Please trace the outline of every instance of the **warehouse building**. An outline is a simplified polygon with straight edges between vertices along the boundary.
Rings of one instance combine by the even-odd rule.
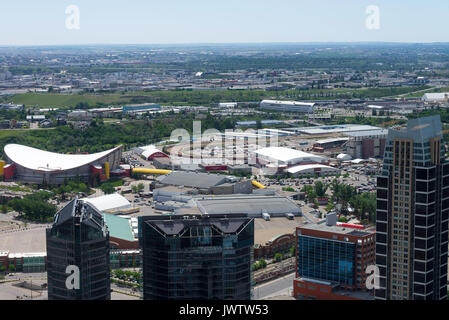
[[[304,127],[286,128],[283,129],[287,131],[292,131],[298,134],[315,135],[328,135],[333,134],[355,132],[366,131],[381,130],[381,128],[369,125],[347,124],[342,125],[328,125],[322,126]]]
[[[313,146],[313,151],[316,152],[323,152],[330,149],[340,148],[350,139],[348,138],[328,138],[330,139],[325,139],[316,141]]]
[[[156,188],[164,186],[178,186],[194,188],[201,191],[203,193],[211,193],[213,187],[219,187],[227,183],[237,183],[240,179],[232,176],[228,176],[215,174],[194,172],[180,171],[174,171],[166,175],[157,178]],[[213,190],[218,190],[217,188]]]
[[[349,154],[352,158],[357,159],[365,159],[379,157],[383,157],[388,130],[375,130],[371,131],[366,131],[345,133],[349,138],[349,139],[345,146],[345,153]]]
[[[132,204],[124,197],[117,193],[113,193],[115,194],[111,194],[93,198],[84,198],[80,200],[88,203],[93,206],[99,211],[105,213],[124,213],[133,209]]]
[[[449,100],[449,92],[444,92],[440,93],[425,93],[422,98],[423,101],[429,103],[442,103],[446,102],[446,104]]]
[[[257,218],[261,218],[263,213],[267,213],[272,217],[285,217],[289,214],[293,214],[295,216],[302,216],[302,210],[294,201],[287,197],[283,197],[275,195],[271,196],[257,195],[233,195],[231,196],[199,197],[193,199],[200,212],[205,215],[221,215],[246,214],[250,217]]]
[[[292,101],[283,101],[267,100],[263,100],[260,105],[260,108],[266,110],[280,111],[289,112],[310,113],[314,113],[314,109],[315,103],[308,103]]]
[[[149,145],[147,146],[139,147],[134,149],[134,152],[138,154],[143,158],[150,161],[156,158],[169,158],[169,156],[157,148],[157,147],[153,145]]]
[[[300,164],[328,164],[328,159],[324,157],[316,155],[293,149],[282,147],[269,147],[267,148],[259,149],[255,151],[252,159],[254,162],[254,155],[256,158],[256,163],[263,166],[270,164],[276,165],[280,167],[284,166],[289,167]]]
[[[139,105],[132,105],[124,106],[123,109],[122,108],[124,114],[137,113],[141,113],[153,111],[159,111],[161,110],[161,106],[160,105],[152,104],[143,104]]]
[[[8,164],[4,166],[4,180],[16,180],[27,183],[32,183],[41,184],[46,183],[52,185],[64,184],[68,180],[78,178],[86,182],[91,181],[90,179],[97,178],[103,181],[109,178],[110,171],[119,168],[122,154],[122,146],[103,152],[92,154],[59,154],[41,150],[26,146],[14,144],[9,144],[4,147],[4,151],[6,158]]]

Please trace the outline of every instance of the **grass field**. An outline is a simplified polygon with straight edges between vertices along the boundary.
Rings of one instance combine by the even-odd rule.
[[[86,94],[64,94],[42,93],[26,93],[12,96],[10,100],[16,104],[24,104],[27,106],[52,107],[75,107],[78,103],[85,102],[92,106],[99,104],[103,104],[107,105],[112,104],[129,103],[130,99],[119,94],[92,95]]]
[[[333,99],[364,98],[378,98],[410,93],[429,88],[428,86],[422,86],[420,87],[383,88],[345,89],[332,89],[293,90],[277,91],[249,90],[196,91],[181,91],[175,90],[165,91],[137,92],[97,94],[90,93],[68,94],[46,93],[27,93],[14,95],[7,98],[8,102],[12,102],[16,104],[24,104],[28,107],[36,106],[43,107],[74,108],[80,102],[88,103],[90,107],[139,103],[157,103],[163,105],[208,105],[215,103],[226,101],[247,102],[258,102],[264,99],[313,100]]]

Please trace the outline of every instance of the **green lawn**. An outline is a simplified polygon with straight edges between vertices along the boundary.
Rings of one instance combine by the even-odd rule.
[[[106,105],[113,104],[127,103],[131,100],[119,94],[96,95],[90,94],[64,94],[42,93],[26,93],[12,96],[10,100],[16,104],[24,104],[27,106],[52,107],[74,107],[81,102],[85,102],[94,107],[98,102]]]
[[[175,105],[207,105],[224,101],[251,102],[258,102],[264,99],[319,100],[328,99],[371,98],[378,98],[398,95],[429,88],[428,86],[422,86],[420,87],[386,88],[342,89],[285,90],[281,91],[243,90],[201,91],[190,91],[176,90],[164,91],[138,92],[95,94],[91,93],[73,94],[43,93],[29,93],[19,94],[8,97],[8,101],[18,104],[24,104],[29,107],[31,106],[48,107],[73,107],[82,102],[87,103],[92,107],[104,105],[114,105],[140,103],[153,103]]]

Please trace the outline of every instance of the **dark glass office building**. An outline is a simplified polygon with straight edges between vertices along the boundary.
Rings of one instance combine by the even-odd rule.
[[[335,215],[329,214],[326,220],[315,224],[307,224],[296,229],[296,238],[297,242],[296,249],[296,277],[303,279],[312,279],[329,282],[336,284],[340,287],[352,291],[359,290],[366,291],[366,275],[365,271],[367,267],[374,264],[375,233],[372,230],[356,228],[361,226],[336,226],[337,219]]]
[[[252,275],[251,270],[254,239],[254,220],[244,215],[221,216],[195,215],[177,215],[175,216],[149,216],[139,217],[139,240],[142,252],[143,270],[143,299],[151,300],[250,300],[252,295]]]
[[[307,236],[298,235],[298,242],[297,246],[298,250],[297,259],[297,274],[302,277],[318,279],[324,279],[349,286],[355,286],[355,259],[356,245],[355,243],[316,238]]]
[[[389,130],[385,151],[382,173],[378,178],[377,187],[376,257],[376,263],[380,273],[380,288],[375,291],[376,300],[436,300],[447,299],[448,227],[449,197],[449,163],[446,161],[440,116],[432,116],[409,121],[406,128],[398,130]]]
[[[110,300],[109,233],[103,219],[102,214],[89,204],[79,200],[75,199],[57,213],[52,228],[47,230],[46,238],[47,246],[48,300]],[[80,276],[79,289],[67,289],[66,280],[71,274],[66,273],[67,266],[78,266]]]

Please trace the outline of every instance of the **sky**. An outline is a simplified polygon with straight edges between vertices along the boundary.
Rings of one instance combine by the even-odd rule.
[[[250,0],[38,0],[0,0],[0,46],[42,45],[126,44],[179,44],[216,43],[356,42],[364,41],[385,42],[449,42],[449,0]],[[79,16],[73,10],[66,14],[66,9],[73,4],[79,9]],[[379,15],[372,11],[367,13],[367,6],[377,6]]]

